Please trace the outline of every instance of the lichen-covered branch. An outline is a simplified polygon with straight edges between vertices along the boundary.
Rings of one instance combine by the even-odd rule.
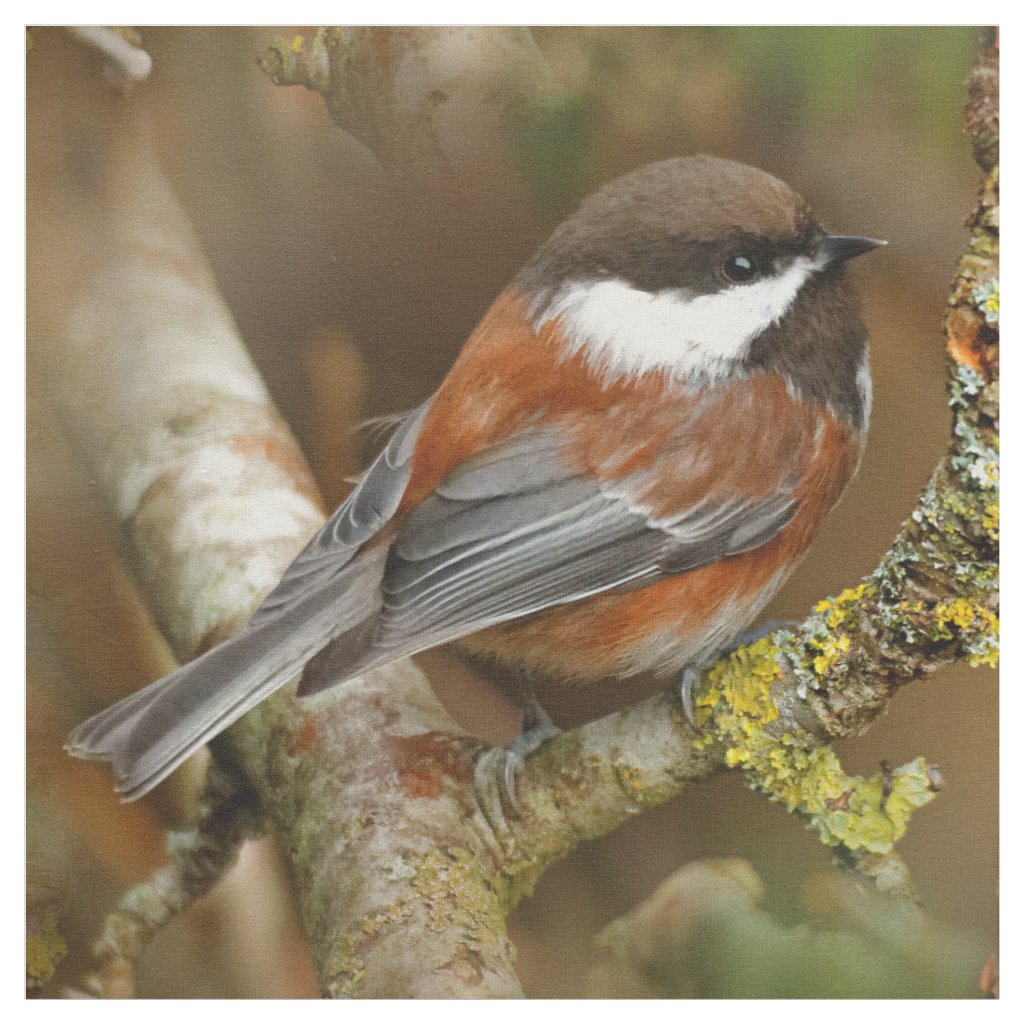
[[[196,827],[186,832],[173,833],[170,837],[171,862],[148,880],[127,892],[104,923],[101,935],[93,949],[98,969],[85,982],[86,990],[102,998],[129,998],[134,996],[134,966],[149,939],[174,915],[207,893],[236,861],[242,843],[260,833],[261,821],[258,805],[244,780],[229,775],[214,764],[207,773],[200,817]]]
[[[54,394],[65,426],[124,536],[129,558],[153,611],[179,657],[191,657],[242,623],[322,521],[317,497],[300,454],[245,352],[183,214],[147,150],[135,140],[119,156],[120,196],[105,248],[52,347]],[[467,826],[473,744],[464,741],[413,664],[403,663],[346,684],[315,702],[300,705],[290,687],[264,702],[213,744],[218,763],[241,767],[254,795],[245,812],[271,822],[291,858],[324,995],[520,996],[504,925],[504,908],[480,863],[491,843],[483,819]],[[104,995],[130,991],[132,961],[152,928],[209,887],[231,862],[241,836],[240,829],[211,827],[234,820],[231,801],[214,800],[204,828],[176,849],[173,864],[130,895],[108,922],[97,986]]]

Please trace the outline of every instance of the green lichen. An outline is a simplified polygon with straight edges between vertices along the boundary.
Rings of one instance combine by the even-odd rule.
[[[382,865],[382,871],[391,880],[411,883],[419,898],[406,893],[389,905],[372,910],[360,920],[354,932],[340,937],[327,967],[339,994],[351,996],[358,993],[366,973],[365,953],[378,944],[384,934],[404,927],[425,906],[430,926],[438,931],[453,928],[471,951],[479,950],[482,958],[490,954],[500,941],[495,932],[501,932],[503,915],[491,916],[500,906],[494,890],[486,880],[478,858],[463,848],[434,849],[421,859],[398,855]]]
[[[479,856],[462,847],[433,848],[416,865],[416,874],[411,883],[425,903],[432,927],[459,934],[468,951],[479,956],[482,963],[495,963],[504,958],[507,951],[507,940],[504,922],[508,906],[506,891],[482,868]]]
[[[416,873],[416,868],[400,855],[396,855],[382,864],[382,870],[389,879],[394,880],[407,880],[415,877]]]
[[[363,918],[360,927],[364,935],[368,937],[375,937],[387,927],[401,922],[412,916],[414,911],[411,901],[406,898],[402,898],[382,910],[376,911]]]
[[[364,952],[376,945],[385,930],[400,925],[415,913],[412,899],[405,897],[397,900],[391,905],[367,914],[360,922],[356,933],[342,936],[335,944],[333,956],[329,960],[328,970],[339,994],[350,996],[356,995],[365,976],[366,964],[363,958]]]
[[[351,996],[357,992],[365,976],[366,968],[365,962],[356,955],[358,944],[356,939],[347,935],[339,938],[329,962],[329,972],[332,978],[337,979],[337,989],[340,994]]]
[[[41,988],[53,977],[57,967],[67,954],[68,948],[65,940],[58,929],[59,917],[57,909],[53,906],[47,906],[34,918],[30,914],[26,939],[26,979],[28,988],[33,990]]]
[[[880,607],[883,624],[900,640],[948,647],[953,640],[959,656],[973,666],[995,664],[998,647],[998,619],[994,608],[998,586],[999,499],[998,438],[995,427],[998,404],[997,384],[969,365],[957,365],[950,377],[949,400],[955,414],[953,448],[946,463],[936,472],[913,515],[906,541],[893,549],[876,575],[884,594],[893,598]],[[903,601],[903,582],[909,571],[920,568],[928,579],[947,579],[952,596],[944,601]],[[984,295],[990,297],[996,293],[985,287]]]
[[[911,811],[936,795],[933,772],[921,757],[891,772],[881,772],[867,779],[846,774],[832,749],[820,746],[800,728],[780,733],[767,727],[779,719],[779,710],[772,695],[772,683],[782,677],[778,664],[780,649],[770,637],[733,653],[710,670],[694,708],[704,732],[698,746],[722,745],[726,765],[743,769],[749,784],[802,818],[827,846],[887,854],[906,830]],[[821,617],[823,629],[839,625],[869,588],[865,583],[819,605],[815,614]]]

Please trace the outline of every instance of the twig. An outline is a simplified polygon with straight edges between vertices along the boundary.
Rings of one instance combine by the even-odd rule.
[[[508,163],[506,126],[512,113],[526,103],[554,89],[553,77],[530,32],[524,28],[490,27],[335,27],[318,29],[310,39],[300,35],[278,40],[259,57],[259,67],[278,85],[301,85],[323,95],[332,120],[373,152],[392,181],[419,203],[426,192],[443,197],[454,181],[464,182]]]
[[[261,819],[254,797],[242,778],[230,775],[215,764],[207,772],[200,819],[194,830],[172,834],[170,838],[172,861],[145,882],[126,893],[115,910],[107,918],[93,952],[99,968],[85,982],[86,990],[105,998],[129,998],[134,996],[134,967],[149,939],[172,917],[207,893],[236,861],[242,842],[259,834],[262,828]]]
[[[102,53],[109,61],[108,67],[113,84],[125,89],[147,78],[152,68],[152,58],[141,46],[138,34],[132,29],[95,26],[82,26],[68,29],[72,35]]]

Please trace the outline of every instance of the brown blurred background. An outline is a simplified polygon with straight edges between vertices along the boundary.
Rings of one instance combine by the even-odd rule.
[[[64,757],[61,738],[81,717],[167,669],[167,654],[115,553],[117,544],[58,432],[45,395],[54,366],[40,354],[104,243],[104,222],[117,198],[104,188],[115,137],[143,122],[202,242],[243,336],[333,503],[369,449],[348,432],[356,419],[409,408],[433,390],[486,307],[541,240],[587,190],[646,161],[704,151],[762,166],[802,191],[831,231],[886,237],[890,247],[855,267],[872,340],[876,400],[867,454],[859,477],[767,618],[793,618],[871,570],[916,499],[947,442],[941,319],[978,176],[960,128],[964,78],[973,60],[977,28],[538,28],[533,34],[561,89],[508,119],[500,173],[400,198],[367,149],[331,123],[320,96],[273,87],[255,60],[277,30],[217,28],[143,29],[154,72],[127,100],[108,87],[99,58],[58,29],[33,30],[28,60],[29,628],[29,903],[56,907],[72,951],[57,980],[72,980],[86,941],[117,892],[160,862],[160,825],[184,813],[186,782],[163,788],[146,805],[118,806],[103,770]],[[524,986],[530,996],[578,996],[593,936],[688,859],[718,854],[745,856],[767,882],[770,906],[784,919],[798,920],[802,885],[828,854],[780,808],[747,791],[731,772],[634,821],[549,871],[512,921]],[[919,754],[938,764],[947,783],[939,799],[918,814],[900,847],[931,914],[995,948],[997,923],[997,694],[995,673],[956,667],[907,688],[869,733],[839,750],[848,770],[873,772],[882,758],[897,765]],[[140,996],[310,995],[315,990],[287,897],[271,897],[278,874],[273,850],[267,844],[248,855],[233,882],[166,931],[144,960]]]

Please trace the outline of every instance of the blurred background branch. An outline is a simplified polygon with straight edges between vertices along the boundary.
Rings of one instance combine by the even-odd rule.
[[[384,174],[398,185],[406,200],[422,203],[424,196],[436,196],[452,186],[453,180],[493,179],[496,173],[508,174],[506,147],[497,143],[514,113],[555,88],[551,72],[528,28],[486,27],[330,27],[276,41],[259,57],[259,66],[278,85],[301,85],[322,95],[334,123],[374,153]]]
[[[694,861],[673,874],[641,905],[606,927],[596,940],[598,957],[588,976],[587,993],[591,998],[820,998],[843,999],[889,998],[950,999],[977,996],[974,965],[984,962],[985,950],[977,941],[929,919],[915,906],[866,891],[849,876],[835,871],[813,875],[804,887],[804,920],[789,925],[764,910],[764,884],[746,861],[736,859]]]
[[[567,205],[596,181],[656,157],[705,148],[764,165],[810,193],[830,220],[899,237],[928,256],[894,288],[878,282],[868,290],[881,401],[861,483],[831,525],[834,558],[802,573],[790,588],[786,616],[863,573],[892,536],[920,478],[936,461],[948,419],[939,401],[929,411],[931,446],[908,444],[907,416],[922,416],[938,389],[940,362],[908,339],[927,335],[942,293],[935,251],[953,252],[957,219],[934,215],[959,205],[931,167],[955,180],[964,167],[936,153],[954,133],[941,112],[965,66],[961,38],[948,31],[849,30],[547,30],[536,32],[539,51],[514,40],[511,48],[538,76],[517,104],[491,103],[485,135],[462,139],[495,163],[466,179],[458,156],[430,181],[418,209],[389,205],[415,177],[382,182],[364,147],[321,131],[322,113],[295,90],[267,91],[244,72],[259,49],[255,35],[153,30],[153,99],[129,106],[83,87],[72,106],[53,86],[69,79],[87,83],[96,65],[41,34],[30,60],[30,334],[40,396],[84,381],[47,347],[106,261],[128,258],[114,224],[153,224],[152,214],[121,209],[138,181],[157,180],[127,160],[143,121],[186,208],[157,231],[200,235],[161,269],[218,303],[221,289],[274,394],[316,465],[324,465],[365,392],[371,413],[414,403],[434,385],[484,305]],[[706,733],[696,737],[669,696],[566,735],[530,762],[521,791],[536,815],[513,837],[494,835],[466,801],[467,768],[481,747],[458,738],[464,731],[498,741],[516,728],[511,714],[443,664],[430,666],[439,696],[455,693],[456,726],[411,665],[298,710],[287,696],[256,713],[230,740],[287,843],[324,994],[517,994],[505,919],[511,904],[536,884],[545,898],[526,902],[511,922],[527,992],[570,995],[591,935],[694,853],[774,849],[796,879],[807,864],[783,826],[766,845],[762,809],[739,790],[708,782],[667,809],[654,806],[728,758],[754,772],[757,751],[734,740],[737,671],[709,680]],[[761,725],[772,739],[789,716],[827,739],[851,729],[890,695],[885,680],[844,703],[862,639],[876,636],[887,594],[832,600],[793,642],[801,653],[787,680],[767,680],[781,718]],[[969,844],[979,894],[991,883],[984,835],[964,824],[982,803],[971,796],[989,778],[980,729],[989,718],[983,687],[976,699],[986,712],[951,726],[957,742],[941,755],[958,828],[952,837],[937,816],[928,853],[911,856],[918,885],[933,901]],[[249,581],[228,600],[196,605],[174,593],[187,562],[158,536],[171,515],[159,511],[134,543],[165,552],[142,567],[150,602],[182,657],[244,615],[263,584]],[[909,160],[901,120],[835,73],[841,67],[888,66],[899,48],[934,50],[935,60],[911,62],[947,73],[927,94],[933,134]],[[929,667],[966,654],[984,662],[991,650],[988,591],[906,609],[887,626],[925,632]],[[54,739],[92,707],[109,702],[111,679],[129,688],[161,673],[159,665],[94,666],[95,691],[66,677],[67,643],[51,645],[44,687],[72,694],[49,726]],[[965,293],[959,353],[991,354],[992,276],[983,258]],[[300,494],[313,495],[290,445],[276,427],[242,432],[264,440],[241,453],[262,474],[291,473]],[[81,557],[49,540],[35,546],[40,608],[50,608],[62,585],[46,584],[49,568]],[[910,752],[925,734],[899,725],[908,718],[928,724],[929,749],[942,731],[932,697],[894,716]],[[146,370],[114,371],[136,408],[153,404],[130,388],[168,378],[158,345]],[[971,496],[986,495],[986,459],[962,438],[955,474],[978,477]],[[366,29],[335,54],[336,77],[385,41]],[[827,138],[853,152],[823,161],[808,127],[838,118],[846,129]],[[76,446],[93,446],[101,487],[118,486],[102,436],[76,430]],[[994,378],[972,365],[985,384],[958,399],[958,421],[991,404]],[[448,99],[415,109],[406,140],[444,131],[428,112],[447,108]],[[184,553],[207,570],[253,563],[249,556],[210,550]],[[555,866],[584,835],[599,835],[648,808],[628,827]],[[126,293],[110,289],[101,309],[123,333]],[[963,518],[938,502],[936,522],[917,523],[919,539]],[[959,540],[989,543],[994,516],[985,512]],[[38,799],[57,803],[50,827],[64,828],[59,792],[44,785]],[[37,499],[40,532],[65,492],[61,481],[55,500]],[[219,290],[196,266],[200,244],[210,252]],[[393,68],[407,57],[400,34],[385,45]],[[894,782],[883,770],[871,784],[887,804]],[[65,600],[71,633],[89,602]],[[308,65],[317,37],[286,47]],[[188,489],[170,492],[164,510],[189,506]],[[803,681],[810,699],[788,702],[786,686]],[[931,292],[915,294],[921,270],[939,278]],[[78,828],[69,831],[69,864],[80,860]],[[984,901],[956,912],[991,921]],[[848,755],[877,763],[869,740]],[[349,466],[321,485],[335,497]],[[164,321],[175,335],[191,320],[175,313]],[[309,373],[329,365],[333,393]],[[125,827],[111,800],[106,829]],[[164,805],[187,807],[194,785]],[[987,424],[978,420],[973,440],[988,443]],[[905,167],[918,167],[914,188],[905,188]],[[888,115],[897,128],[889,142],[880,126]],[[72,395],[72,405],[91,416],[85,397]],[[976,768],[947,769],[968,754]],[[291,539],[271,554],[283,565]],[[190,415],[171,434],[201,423]],[[849,803],[845,788],[824,798]],[[769,706],[755,687],[754,710]]]

